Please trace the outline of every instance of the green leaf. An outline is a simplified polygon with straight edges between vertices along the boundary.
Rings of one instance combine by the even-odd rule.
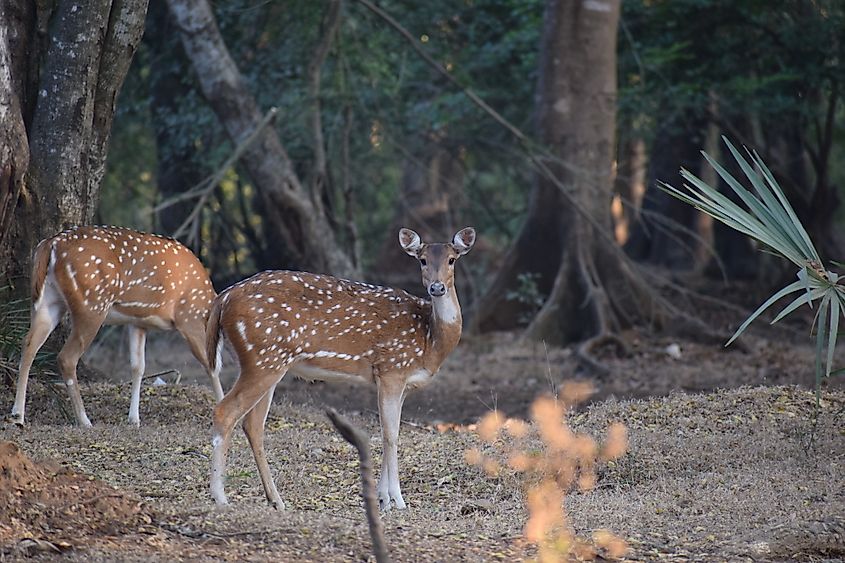
[[[725,345],[726,346],[730,345],[737,337],[741,335],[754,320],[774,303],[783,297],[791,293],[802,290],[804,287],[804,283],[800,280],[799,280],[783,288],[771,297],[765,302],[753,313],[745,320],[730,339]]]
[[[828,307],[822,306],[819,311],[816,348],[815,367],[816,389],[816,403],[818,407],[820,396],[821,382],[822,372],[822,360],[824,344],[826,339],[827,319]]]
[[[814,288],[808,293],[806,293],[797,298],[780,312],[770,323],[774,324],[786,316],[805,303],[810,304],[814,300],[824,296],[826,292],[826,289]]]

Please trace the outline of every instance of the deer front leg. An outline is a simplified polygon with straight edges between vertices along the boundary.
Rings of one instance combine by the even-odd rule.
[[[136,426],[140,426],[139,409],[140,395],[143,376],[145,369],[145,352],[146,330],[142,328],[132,325],[128,325],[127,331],[129,340],[130,362],[132,378],[132,387],[128,423]]]
[[[382,470],[378,487],[379,505],[382,510],[390,510],[390,500],[394,501],[398,509],[405,509],[406,505],[402,497],[399,480],[398,457],[398,442],[401,411],[404,399],[404,384],[394,384],[379,379],[379,411],[383,441],[383,457]]]

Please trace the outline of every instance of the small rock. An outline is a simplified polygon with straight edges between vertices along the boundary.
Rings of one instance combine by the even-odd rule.
[[[680,346],[676,343],[672,343],[664,349],[665,353],[673,359],[677,360],[681,359],[681,350]]]

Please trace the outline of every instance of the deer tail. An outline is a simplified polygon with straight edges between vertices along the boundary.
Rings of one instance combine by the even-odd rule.
[[[52,257],[53,251],[53,239],[47,239],[40,242],[36,248],[33,258],[32,266],[31,285],[31,298],[33,304],[37,302],[42,293]]]
[[[215,298],[212,304],[207,324],[206,343],[206,353],[211,370],[216,373],[219,368],[219,364],[221,360],[219,347],[222,343],[220,341],[222,327],[221,324],[221,319],[225,302],[225,293]]]

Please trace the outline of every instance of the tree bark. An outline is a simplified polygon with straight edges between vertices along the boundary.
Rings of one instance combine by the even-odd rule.
[[[30,3],[25,0],[16,3],[11,1],[0,3],[0,125],[0,204],[0,264],[4,265],[0,269],[6,279],[18,277],[24,265],[17,263],[17,256],[23,254],[20,243],[26,243],[24,224],[16,224],[15,217],[29,207],[25,202],[19,207],[19,198],[24,186],[24,176],[29,165],[30,156],[23,113],[28,91],[29,78],[26,72],[26,56],[25,45],[32,40],[30,24],[34,19]]]
[[[317,272],[328,272],[338,275],[351,277],[358,274],[349,257],[338,244],[329,220],[311,192],[307,191],[293,169],[293,165],[274,129],[266,128],[244,154],[242,161],[265,202],[264,215],[266,234],[285,244],[297,262],[293,266]],[[203,94],[234,143],[252,133],[261,118],[255,99],[248,91],[245,82],[224,43],[207,0],[168,0],[168,5],[178,28],[183,46],[193,66]]]
[[[620,4],[618,0],[579,2],[548,0],[544,16],[535,120],[539,138],[550,154],[545,166],[551,172],[538,175],[523,229],[506,256],[505,264],[479,306],[472,325],[481,330],[512,329],[521,319],[533,314],[525,336],[558,344],[607,334],[634,321],[645,319],[655,302],[650,291],[630,269],[613,241],[610,207],[612,197],[616,90],[616,35]],[[532,276],[538,293],[546,298],[539,311],[532,310],[532,301],[516,297],[527,274]]]
[[[28,279],[31,250],[38,240],[65,227],[90,221],[97,203],[117,95],[142,34],[148,0],[94,0],[83,7],[73,1],[39,2],[8,0],[0,5],[0,97],[0,216],[0,269],[7,280]]]
[[[631,238],[625,249],[636,260],[648,262],[676,270],[691,270],[695,265],[696,257],[700,255],[697,228],[698,212],[691,206],[667,194],[658,188],[659,180],[677,186],[681,181],[679,172],[682,167],[700,176],[702,157],[700,153],[705,141],[706,125],[705,119],[681,116],[666,119],[658,129],[651,147],[647,176],[646,190],[639,219],[635,224]]]

